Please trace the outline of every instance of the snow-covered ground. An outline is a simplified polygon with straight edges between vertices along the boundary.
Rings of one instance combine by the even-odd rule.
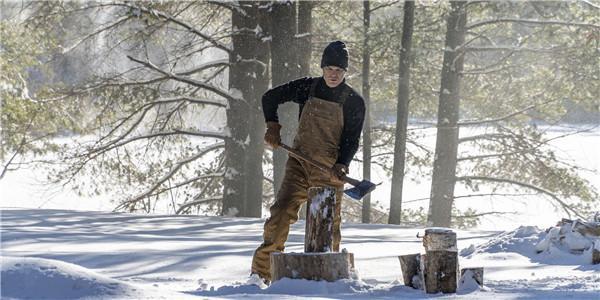
[[[385,225],[344,224],[342,247],[355,254],[358,279],[329,283],[284,279],[262,289],[247,282],[252,253],[261,240],[263,219],[188,216],[142,215],[87,211],[3,208],[2,213],[2,263],[1,286],[2,299],[41,298],[62,299],[79,298],[102,299],[108,298],[129,299],[217,299],[221,298],[276,299],[356,299],[455,298],[479,299],[484,298],[512,299],[523,298],[546,299],[597,299],[600,295],[600,265],[592,265],[590,253],[575,255],[558,246],[548,246],[538,255],[535,246],[548,234],[534,227],[521,227],[508,232],[486,231],[458,231],[461,267],[485,267],[484,288],[465,287],[456,295],[431,295],[403,286],[398,256],[421,251],[421,240],[415,236],[424,229]],[[304,222],[299,222],[292,227],[286,252],[302,252]]]
[[[1,237],[1,255],[0,298],[5,299],[67,299],[78,298],[101,299],[111,298],[124,299],[242,299],[362,299],[444,298],[553,299],[600,299],[600,265],[591,265],[591,239],[569,233],[568,228],[544,231],[565,216],[539,197],[496,200],[483,198],[467,203],[456,202],[460,208],[472,207],[479,210],[518,211],[517,215],[486,218],[480,227],[471,231],[458,231],[461,267],[485,267],[484,288],[465,284],[457,295],[428,295],[404,286],[397,256],[421,252],[421,241],[417,236],[424,229],[385,225],[344,224],[342,247],[355,254],[358,279],[340,281],[332,283],[285,279],[262,288],[249,284],[248,278],[252,252],[261,243],[263,219],[129,214],[110,213],[114,205],[108,197],[84,198],[71,191],[39,185],[38,181],[44,179],[44,171],[25,168],[8,174],[0,181]],[[600,128],[556,143],[560,154],[590,169],[600,170]],[[374,169],[374,181],[385,182],[373,194],[373,201],[385,206],[389,197],[389,181],[381,170]],[[302,253],[304,222],[292,226],[286,251]],[[425,180],[418,184],[410,181],[405,184],[405,199],[427,197],[430,183]],[[597,187],[600,183],[598,172],[581,174]],[[358,164],[353,164],[352,175],[362,174]],[[588,247],[580,254],[570,253],[576,247]],[[418,207],[427,203],[413,202],[404,207]],[[552,131],[550,135],[558,135],[561,131]]]

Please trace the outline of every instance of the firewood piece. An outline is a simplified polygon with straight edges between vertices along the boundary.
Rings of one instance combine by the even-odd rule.
[[[458,253],[455,251],[436,250],[432,251],[427,251],[427,256],[424,265],[423,274],[424,272],[424,285],[426,293],[436,293],[440,292],[445,293],[455,293],[457,288],[458,258]]]
[[[461,269],[461,277],[460,281],[463,282],[469,279],[470,278],[465,278],[465,273],[469,273],[479,286],[483,286],[483,282],[484,268],[482,267],[478,267],[474,268],[467,268]]]
[[[336,190],[332,187],[309,187],[308,194],[307,213],[305,235],[305,253],[320,252],[332,252],[333,228],[333,219],[336,201]]]
[[[600,242],[595,242],[592,246],[592,264],[600,264]]]
[[[350,278],[354,272],[353,264],[354,265],[352,253],[344,252],[314,253],[289,253],[274,252],[270,255],[271,263],[272,280],[275,281],[285,277],[295,279],[319,280],[334,281],[341,279],[346,279]]]
[[[457,251],[457,240],[455,232],[448,228],[429,228],[425,230],[425,234],[423,238],[423,245],[426,251],[438,251],[442,250],[451,251]]]
[[[572,220],[563,218],[560,222],[558,222],[557,226],[562,226],[567,224],[571,224],[572,230],[580,233],[585,236],[600,237],[600,222],[590,222],[579,220]]]
[[[421,289],[422,285],[420,280],[418,280],[422,275],[420,264],[421,254],[410,254],[408,255],[398,256],[401,266],[402,273],[403,275],[404,285],[412,287],[416,289]]]

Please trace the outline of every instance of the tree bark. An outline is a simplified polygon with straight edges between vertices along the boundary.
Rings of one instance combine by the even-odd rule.
[[[451,251],[457,251],[457,234],[450,229],[440,228],[431,228],[425,230],[425,234],[423,238],[423,246],[426,251],[444,250]]]
[[[395,137],[394,162],[393,164],[391,194],[390,199],[390,212],[388,222],[390,224],[400,224],[401,220],[403,186],[406,156],[406,144],[407,136],[410,82],[410,61],[414,20],[414,13],[415,5],[414,1],[406,1],[403,8],[404,12],[402,35],[402,44],[400,50],[398,91],[397,114]]]
[[[404,283],[405,286],[409,286],[417,289],[421,289],[422,285],[420,279],[417,279],[422,277],[422,273],[420,265],[421,255],[419,254],[411,254],[407,255],[399,256]]]
[[[312,11],[316,1],[298,1],[298,16],[297,29],[298,37],[296,40],[299,69],[298,77],[306,76],[310,76],[311,51],[312,49]]]
[[[296,46],[298,50],[297,55],[299,67],[298,69],[299,73],[296,77],[310,76],[310,69],[312,45],[312,11],[315,5],[319,1],[298,1],[298,14]],[[306,219],[306,203],[301,206],[299,217],[302,219]]]
[[[434,294],[439,292],[446,293],[455,293],[457,288],[458,258],[457,252],[453,251],[427,251],[426,260],[425,258],[423,273],[424,271],[424,285],[426,293]]]
[[[230,101],[226,114],[230,137],[225,143],[225,174],[224,179],[222,215],[253,217],[261,217],[262,205],[262,164],[264,124],[260,109],[260,94],[267,88],[268,72],[263,68],[269,54],[265,54],[259,34],[249,33],[249,30],[255,30],[259,24],[264,26],[264,19],[255,2],[245,2],[239,9],[232,10],[232,28],[234,32],[232,37],[233,51],[229,59],[231,66],[229,72],[229,91],[243,98],[246,102],[238,101]]]
[[[332,252],[333,230],[333,219],[336,202],[336,192],[335,188],[329,187],[311,187],[308,191],[307,213],[305,235],[305,253],[318,252]]]
[[[362,60],[362,95],[365,101],[365,118],[363,126],[363,177],[366,181],[371,179],[371,160],[372,152],[371,125],[370,102],[370,58],[371,60],[370,53],[371,52],[369,44],[370,14],[370,1],[363,1],[363,26],[364,34]],[[362,200],[362,223],[370,223],[371,219],[371,198],[369,193]]]
[[[434,226],[449,227],[451,223],[451,213],[453,201],[455,183],[459,129],[458,125],[460,101],[460,74],[463,70],[464,56],[464,51],[461,46],[465,40],[465,25],[467,20],[466,1],[452,1],[447,21],[447,27],[444,56],[441,77],[441,82],[438,111],[436,146],[433,170],[428,219],[429,225]]]
[[[299,71],[298,57],[296,49],[291,49],[290,46],[295,44],[295,37],[297,30],[296,3],[293,1],[277,1],[272,3],[270,15],[271,20],[270,33],[272,38],[271,43],[271,62],[272,86],[275,87],[297,78]],[[294,103],[288,102],[278,107],[279,122],[282,126],[281,135],[283,143],[291,144],[297,129],[298,123],[298,105]],[[282,182],[285,170],[285,164],[289,155],[284,151],[273,151],[273,184],[274,194],[276,196]]]
[[[287,253],[275,252],[270,255],[272,272],[272,280],[275,281],[285,277],[295,279],[318,280],[334,281],[346,278],[351,278],[354,271],[354,261],[353,254],[347,252],[325,253]]]
[[[449,229],[445,228],[430,228],[425,230],[425,234],[423,238],[423,245],[426,251],[426,258],[423,264],[424,282],[425,291],[428,293],[436,293],[440,292],[447,293],[452,293],[456,292],[458,275],[458,258],[456,233]]]

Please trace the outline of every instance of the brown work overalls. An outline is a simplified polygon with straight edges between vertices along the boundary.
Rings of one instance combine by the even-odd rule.
[[[280,252],[284,251],[284,244],[287,239],[290,225],[296,223],[301,205],[307,201],[307,191],[309,187],[318,186],[330,186],[336,188],[336,202],[333,233],[333,251],[338,253],[341,237],[340,229],[341,221],[341,204],[343,192],[343,183],[331,181],[330,174],[290,155],[286,164],[285,174],[275,202],[270,208],[270,216],[264,224],[263,242],[255,251],[252,263],[252,271],[267,280],[271,280],[270,265],[270,254],[275,251]],[[346,87],[343,91],[339,102],[325,101],[314,96],[317,80],[311,86],[309,97],[302,111],[293,147],[311,158],[328,166],[333,166],[337,160],[339,145],[344,124],[343,113],[343,105],[350,92],[350,88]]]

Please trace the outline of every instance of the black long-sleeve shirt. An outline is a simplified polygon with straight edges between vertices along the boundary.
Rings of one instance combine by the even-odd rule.
[[[315,92],[315,97],[328,101],[339,102],[341,99],[341,94],[347,84],[343,82],[335,88],[329,88],[322,77],[307,77],[295,80],[268,90],[262,98],[263,113],[267,122],[271,121],[278,122],[277,109],[279,105],[289,101],[292,101],[299,104],[300,115],[304,105],[309,98],[310,88],[314,80],[318,80]],[[352,88],[343,106],[343,114],[344,122],[343,129],[339,146],[338,158],[336,162],[348,166],[353,158],[359,146],[359,140],[361,133],[365,115],[365,108],[364,99]]]

